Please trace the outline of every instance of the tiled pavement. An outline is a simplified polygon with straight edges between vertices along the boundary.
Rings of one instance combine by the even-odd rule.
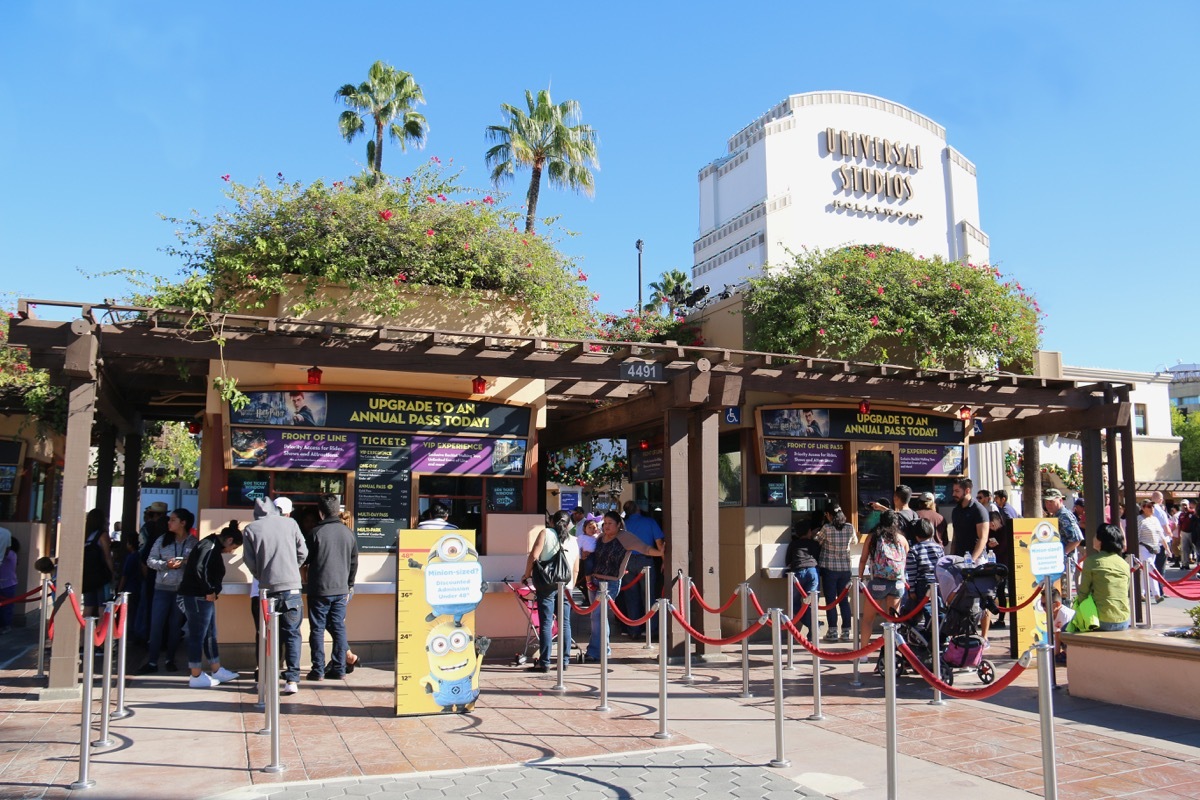
[[[612,713],[595,713],[596,666],[575,666],[567,673],[567,695],[551,694],[552,678],[500,664],[486,666],[482,682],[488,689],[473,715],[393,718],[390,668],[360,668],[344,682],[304,683],[302,693],[283,701],[282,775],[261,773],[270,753],[250,680],[206,691],[188,690],[183,676],[132,679],[128,699],[135,716],[113,724],[118,746],[94,752],[91,773],[98,786],[81,794],[65,789],[77,774],[79,704],[28,701],[36,682],[31,669],[0,669],[0,797],[198,798],[263,787],[288,787],[286,797],[359,795],[437,798],[417,792],[433,785],[479,786],[480,768],[514,766],[546,777],[547,759],[575,759],[570,774],[612,769],[613,782],[572,791],[572,800],[634,796],[614,780],[640,781],[639,762],[648,774],[664,774],[660,760],[701,752],[722,759],[727,774],[769,775],[771,787],[786,779],[797,797],[819,792],[834,798],[873,798],[885,796],[882,683],[865,669],[861,689],[849,686],[849,667],[829,664],[823,670],[824,722],[805,721],[811,711],[809,659],[797,657],[798,669],[787,675],[786,768],[763,770],[775,754],[769,647],[753,646],[752,699],[741,699],[738,663],[697,666],[695,686],[671,685],[669,741],[656,740],[657,675],[639,645],[616,644],[616,661],[610,681]],[[900,681],[898,708],[900,797],[1018,798],[1041,793],[1040,745],[1034,672],[1030,671],[994,699],[930,706],[928,688],[912,677]],[[1200,722],[1079,700],[1062,691],[1055,692],[1059,798],[1200,798]],[[345,783],[348,778],[442,772],[431,785],[426,774],[410,780]],[[694,795],[728,794],[711,769],[713,781],[694,787]],[[1182,614],[1182,601],[1169,601],[1156,609],[1156,621]],[[18,636],[0,641],[0,665],[11,659]],[[980,685],[969,676],[956,686]]]

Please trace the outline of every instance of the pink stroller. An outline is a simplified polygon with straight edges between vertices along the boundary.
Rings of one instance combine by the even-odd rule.
[[[526,638],[524,649],[514,657],[514,666],[521,666],[527,663],[532,659],[537,659],[540,651],[539,634],[540,616],[535,589],[531,586],[523,584],[515,583],[510,579],[506,579],[505,583],[513,593],[527,621]],[[558,621],[554,620],[552,627],[552,634],[556,644],[558,639],[559,629]],[[568,605],[566,613],[573,613]],[[571,642],[572,649],[580,649]]]

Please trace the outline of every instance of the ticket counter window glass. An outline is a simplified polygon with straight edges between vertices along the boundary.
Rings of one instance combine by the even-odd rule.
[[[872,450],[862,449],[855,453],[858,513],[860,534],[868,532],[878,524],[879,512],[870,508],[871,503],[885,500],[890,507],[894,491],[897,484],[894,453],[890,450]]]
[[[721,435],[718,441],[718,506],[742,506],[742,485],[743,464],[740,433],[735,432]]]

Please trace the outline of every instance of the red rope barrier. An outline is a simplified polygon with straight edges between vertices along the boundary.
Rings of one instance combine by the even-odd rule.
[[[36,598],[40,600],[41,585],[29,591],[22,595],[0,601],[0,606],[5,606],[21,602],[29,602]]]
[[[847,584],[839,595],[827,604],[818,606],[819,610],[826,611],[831,609],[836,606],[846,598],[851,588],[851,584]]]
[[[78,622],[81,627],[84,627],[85,623],[81,608],[72,587],[68,584],[67,591],[67,595]]]
[[[583,615],[591,614],[602,602],[602,598],[598,597],[588,607],[581,607],[575,603],[570,594],[569,593],[566,597],[567,602],[576,613]]]
[[[748,638],[758,631],[767,624],[766,620],[762,617],[741,633],[722,639],[716,639],[708,637],[691,627],[677,609],[671,607],[670,611],[675,620],[686,630],[691,637],[705,644],[717,646],[722,646],[734,644]]]
[[[114,632],[114,639],[123,639],[125,634],[125,625],[128,607],[126,601],[118,604],[117,614]]]
[[[626,625],[633,627],[642,625],[650,621],[658,609],[651,609],[642,617],[636,620],[626,617],[617,607],[614,599],[610,597],[609,604],[613,611],[616,618]]]
[[[1165,593],[1177,598],[1192,601],[1200,600],[1200,584],[1187,584],[1188,591],[1184,591],[1175,584],[1169,582],[1151,565],[1149,569],[1151,577],[1160,583]]]
[[[269,625],[270,606],[268,596],[261,592],[259,596],[260,604],[260,625],[266,626]],[[272,657],[272,639],[270,635],[270,628],[268,627],[266,631],[264,654],[268,660]],[[260,670],[265,669],[265,665],[260,665]]]
[[[97,648],[103,645],[107,637],[107,626],[112,613],[107,607],[103,614],[98,620],[93,632],[94,638],[94,643]]]
[[[905,643],[899,643],[898,652],[903,654],[915,671],[931,686],[946,695],[958,699],[984,699],[992,696],[1006,688],[1026,669],[1025,658],[1021,659],[1004,675],[988,686],[977,689],[957,689],[936,677],[914,652]]]
[[[885,617],[888,621],[897,623],[906,622],[916,617],[928,603],[929,599],[928,595],[924,595],[919,603],[907,613],[903,615],[893,615],[890,611],[886,610],[879,605],[864,586],[863,592],[868,601],[874,609]]]
[[[884,640],[882,636],[870,641],[858,650],[848,651],[827,651],[813,645],[795,626],[791,621],[783,620],[783,627],[794,636],[805,649],[822,659],[834,662],[850,662],[883,648]]]
[[[691,586],[692,596],[703,610],[709,613],[718,615],[722,614],[731,607],[734,602],[738,599],[738,593],[736,590],[726,603],[718,608],[713,608],[707,604],[697,588],[692,584]]]
[[[1013,607],[1008,607],[998,606],[998,613],[1012,613],[1020,611],[1029,605],[1039,596],[1043,589],[1043,584],[1039,583],[1037,587],[1031,596],[1021,603]]]
[[[641,571],[638,571],[633,579],[623,584],[617,594],[619,594],[637,585],[643,578],[645,573]]]
[[[767,616],[766,610],[764,610],[752,589],[749,592],[751,602],[760,617],[763,616]]]

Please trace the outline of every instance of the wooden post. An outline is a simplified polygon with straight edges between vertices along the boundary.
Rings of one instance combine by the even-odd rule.
[[[111,521],[111,494],[115,469],[116,447],[116,431],[113,426],[105,422],[101,422],[98,426],[97,471],[96,482],[96,506],[100,511],[104,519]]]
[[[1108,490],[1108,507],[1110,511],[1110,523],[1119,525],[1120,514],[1119,509],[1121,504],[1120,491],[1118,448],[1117,442],[1119,427],[1113,426],[1106,429],[1105,440],[1105,445],[1107,464]],[[1111,385],[1106,385],[1104,392],[1105,403],[1111,403],[1116,401],[1115,394]]]
[[[1082,458],[1085,506],[1085,525],[1083,547],[1090,552],[1091,544],[1097,526],[1103,523],[1104,518],[1103,513],[1105,502],[1103,487],[1104,480],[1103,459],[1103,448],[1099,429],[1086,429],[1081,432],[1082,440]]]
[[[691,486],[698,490],[691,494],[691,526],[689,544],[694,557],[691,561],[691,575],[697,588],[710,603],[724,602],[720,595],[720,573],[718,483],[718,444],[720,412],[714,409],[700,409],[695,412],[693,419],[693,446],[690,453]],[[721,638],[720,618],[709,614],[693,614],[693,625],[710,637]],[[721,652],[720,647],[697,642],[697,652],[706,659]]]
[[[1040,469],[1040,453],[1038,437],[1034,436],[1022,438],[1023,464],[1022,516],[1036,518],[1044,515],[1041,498],[1042,492]]]
[[[667,552],[664,562],[664,588],[668,587],[679,571],[689,572],[690,537],[689,532],[689,415],[686,409],[674,408],[666,411],[664,418],[665,448],[664,458],[665,466],[663,494],[664,504],[664,516]],[[678,625],[672,625],[670,647],[672,657],[682,659],[684,652],[684,635]],[[678,603],[677,592],[673,591],[670,598],[673,603]],[[668,646],[661,642],[659,646]]]
[[[90,459],[90,446],[96,396],[95,380],[73,380],[69,388],[67,430],[64,460],[61,516],[58,538],[57,586],[60,594],[70,582],[82,604],[83,549],[85,540],[86,492]],[[49,667],[49,695],[58,690],[67,696],[78,688],[80,629],[70,608],[66,606],[57,620]]]
[[[1138,542],[1138,517],[1140,513],[1137,496],[1133,445],[1134,441],[1133,419],[1131,414],[1129,421],[1121,427],[1121,477],[1126,518],[1125,543],[1126,553],[1140,557]],[[1116,391],[1121,402],[1130,402],[1130,392],[1128,386],[1120,386]],[[1132,610],[1134,621],[1145,619],[1143,607]],[[1138,605],[1143,606],[1151,602],[1145,592],[1138,592],[1141,596]],[[1113,522],[1119,525],[1118,519]]]

